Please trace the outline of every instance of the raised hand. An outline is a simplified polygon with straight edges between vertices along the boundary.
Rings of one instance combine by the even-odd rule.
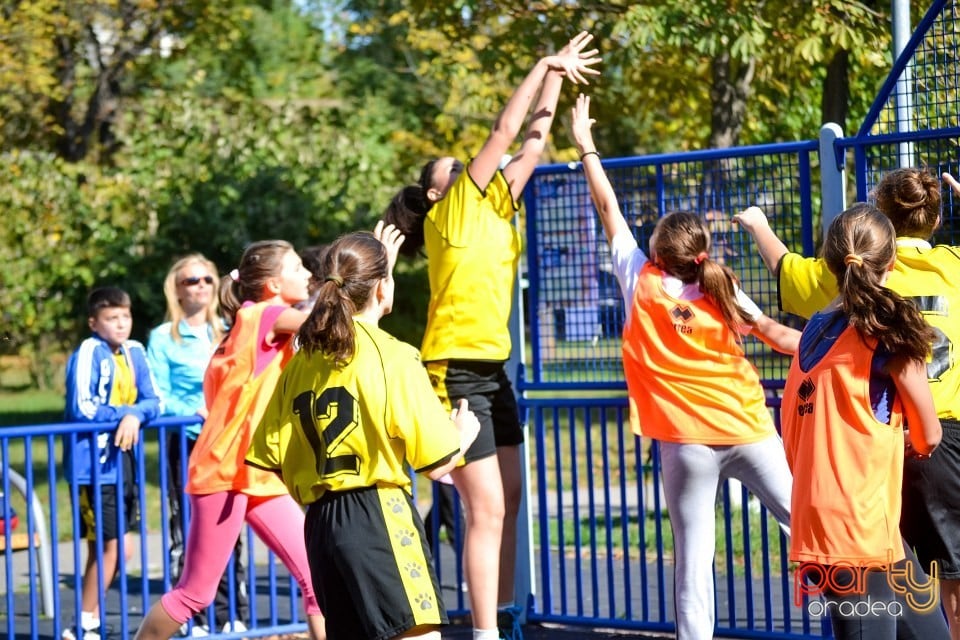
[[[769,226],[768,221],[763,211],[758,206],[752,206],[733,216],[733,222],[737,223],[747,231],[752,233],[760,228]]]
[[[602,58],[598,56],[599,50],[595,48],[584,51],[585,47],[593,40],[593,36],[586,31],[582,31],[573,38],[555,55],[545,57],[544,60],[550,70],[556,71],[576,84],[589,84],[585,75],[599,75],[600,71],[592,66],[601,62]]]
[[[377,222],[373,234],[383,244],[386,249],[388,258],[388,274],[392,274],[397,258],[399,250],[404,241],[405,237],[398,228],[392,224],[388,224],[381,220]]]
[[[595,144],[592,137],[592,126],[595,122],[595,119],[591,118],[589,113],[590,105],[590,97],[580,93],[571,112],[571,131],[576,145],[580,153],[592,152],[596,151]]]
[[[951,173],[945,172],[941,174],[942,180],[949,185],[955,197],[960,197],[960,183]]]

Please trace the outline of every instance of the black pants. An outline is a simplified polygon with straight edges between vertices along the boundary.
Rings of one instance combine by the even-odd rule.
[[[182,573],[184,561],[184,507],[183,478],[186,474],[186,466],[196,441],[188,438],[186,442],[186,456],[181,455],[181,437],[179,433],[172,433],[169,439],[168,456],[170,475],[170,485],[168,493],[168,501],[170,512],[170,561],[174,584]],[[249,599],[247,591],[245,570],[242,561],[242,535],[237,540],[234,550],[234,594],[235,616],[230,616],[230,595],[229,568],[220,579],[214,603],[216,630],[222,629],[225,624],[234,620],[245,622],[249,617]],[[197,613],[192,620],[195,625],[207,625],[207,617],[205,613]]]

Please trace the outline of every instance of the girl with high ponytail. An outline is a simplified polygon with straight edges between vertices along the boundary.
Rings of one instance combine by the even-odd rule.
[[[396,637],[440,640],[439,626],[448,622],[420,518],[412,497],[407,465],[435,480],[452,470],[475,439],[481,425],[464,400],[450,414],[435,395],[416,350],[378,328],[379,320],[392,309],[394,290],[392,270],[404,236],[393,226],[379,223],[374,233],[358,232],[345,235],[329,246],[323,265],[325,279],[312,312],[297,334],[300,348],[282,374],[246,457],[248,464],[277,473],[296,500],[307,507],[305,534],[315,590],[327,615],[326,628],[331,637],[369,640]]]
[[[623,359],[629,395],[631,425],[635,433],[658,440],[662,464],[663,486],[673,531],[675,566],[675,607],[678,638],[711,638],[714,630],[714,508],[720,481],[736,477],[755,494],[789,533],[791,477],[757,371],[744,356],[741,335],[751,333],[785,354],[794,352],[800,333],[770,319],[741,291],[732,270],[710,258],[710,233],[704,220],[694,213],[674,212],[659,219],[651,238],[651,256],[644,255],[622,213],[611,184],[604,171],[593,140],[588,97],[580,95],[572,114],[572,129],[590,192],[610,245],[612,261],[628,312],[623,337]]]
[[[821,590],[836,638],[897,638],[899,625],[909,630],[910,637],[943,638],[949,635],[935,596],[923,598],[927,611],[910,605],[916,596],[909,593],[898,615],[892,609],[872,610],[871,615],[848,615],[874,602],[892,603],[900,599],[888,582],[888,575],[918,575],[911,551],[904,546],[898,525],[901,513],[905,436],[908,457],[927,459],[942,439],[942,431],[926,375],[926,363],[935,334],[915,305],[884,286],[897,258],[894,225],[872,205],[858,202],[832,221],[824,241],[823,258],[838,284],[839,295],[821,311],[814,313],[805,327],[782,394],[781,424],[787,457],[795,477],[792,501],[790,560],[799,563],[795,580],[804,586],[806,576],[831,576]]]
[[[509,321],[520,254],[520,237],[513,222],[521,196],[546,146],[563,82],[585,83],[600,61],[589,33],[581,32],[556,54],[542,57],[514,92],[493,123],[484,144],[467,164],[451,156],[431,160],[422,169],[417,183],[400,189],[383,216],[406,235],[402,253],[415,256],[422,248],[428,262],[430,300],[421,352],[438,396],[450,407],[464,397],[477,407],[483,430],[463,462],[451,475],[465,507],[464,565],[475,640],[499,640],[498,617],[512,631],[519,609],[515,600],[516,525],[522,493],[520,448],[523,436],[515,394],[505,367],[512,350]],[[527,126],[518,149],[508,156],[526,120]]]

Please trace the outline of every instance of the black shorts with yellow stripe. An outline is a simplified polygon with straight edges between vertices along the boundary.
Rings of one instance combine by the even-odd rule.
[[[425,537],[422,521],[409,494],[401,488],[390,486],[328,493],[308,506],[305,523],[305,537],[314,589],[325,618],[328,640],[386,640],[419,626],[448,624],[448,620]]]

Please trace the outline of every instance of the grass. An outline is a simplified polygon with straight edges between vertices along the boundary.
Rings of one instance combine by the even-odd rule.
[[[609,520],[601,513],[593,517],[567,518],[561,523],[556,517],[549,520],[548,542],[552,548],[559,548],[561,525],[562,527],[564,548],[569,556],[595,550],[598,557],[609,555],[620,558],[627,548],[634,557],[641,546],[639,515],[634,511],[625,521],[621,515],[614,515]],[[727,547],[732,551],[732,567],[728,567],[734,575],[741,576],[745,573],[745,536],[749,538],[751,572],[758,573],[765,558],[774,557],[781,549],[776,521],[768,515],[767,532],[770,555],[764,553],[761,514],[759,509],[748,508],[746,530],[743,525],[743,514],[740,508],[730,508],[731,524],[728,542],[724,509],[719,506],[715,512],[716,542],[716,556],[718,565],[726,563]],[[664,558],[670,558],[673,546],[673,538],[668,512],[659,517],[660,538],[657,537],[658,519],[654,513],[647,513],[643,519],[643,555],[647,558],[655,558],[662,547]],[[539,540],[539,521],[534,524],[534,536]],[[779,574],[779,565],[771,568],[773,574]]]
[[[0,393],[0,427],[39,424],[46,424],[63,421],[64,397],[62,393],[48,390],[29,390],[13,393]]]

